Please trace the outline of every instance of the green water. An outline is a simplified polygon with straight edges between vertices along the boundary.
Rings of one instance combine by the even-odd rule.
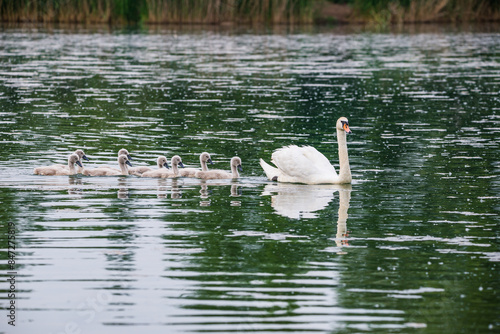
[[[356,33],[327,31],[264,32],[160,28],[141,32],[75,29],[3,28],[0,33],[0,195],[1,234],[0,269],[7,279],[9,221],[15,225],[16,327],[8,325],[9,282],[0,283],[0,333],[139,333],[235,332],[404,333],[496,333],[500,327],[499,241],[500,183],[500,36],[497,32],[439,29],[416,33]],[[84,166],[116,165],[116,152],[124,147],[130,151],[134,166],[154,165],[157,155],[180,155],[187,166],[197,167],[200,152],[210,152],[216,168],[228,169],[231,156],[241,156],[244,170],[239,181],[201,181],[194,179],[146,179],[134,177],[33,176],[33,167],[65,162],[72,151],[82,147],[90,159]],[[351,186],[313,186],[277,184],[266,180],[257,160],[261,157],[269,161],[273,150],[288,144],[314,145],[338,167],[335,122],[340,115],[348,117],[353,134],[348,136],[349,157],[354,181]]]

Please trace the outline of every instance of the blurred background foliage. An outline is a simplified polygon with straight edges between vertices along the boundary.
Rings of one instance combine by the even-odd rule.
[[[85,23],[135,24],[295,24],[328,23],[387,23],[446,22],[495,21],[500,20],[500,1],[496,0],[0,0],[0,19],[5,22]]]

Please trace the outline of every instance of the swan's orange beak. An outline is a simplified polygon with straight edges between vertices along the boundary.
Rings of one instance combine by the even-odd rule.
[[[343,124],[343,128],[345,132],[349,134],[353,132],[351,131],[348,125],[348,123],[344,122]]]

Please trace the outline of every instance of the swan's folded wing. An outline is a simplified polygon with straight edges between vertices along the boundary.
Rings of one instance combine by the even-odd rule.
[[[309,179],[313,175],[336,175],[335,169],[330,163],[327,158],[313,147],[309,146],[300,147],[293,145],[284,147],[275,151],[272,156],[272,162],[285,174],[291,177],[303,179]]]
[[[302,167],[304,163],[307,163],[299,147],[294,145],[279,148],[272,154],[272,158],[271,162],[276,165],[281,173],[290,176],[295,177],[303,174],[302,173],[304,168]]]
[[[335,169],[327,158],[315,148],[310,146],[303,146],[302,149],[306,157],[310,160],[313,165],[310,167],[318,173],[328,173],[332,174],[337,175]]]

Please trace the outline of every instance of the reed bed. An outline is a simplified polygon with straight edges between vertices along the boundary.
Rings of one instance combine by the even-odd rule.
[[[71,23],[136,23],[140,22],[148,24],[175,23],[201,23],[218,24],[227,22],[238,23],[269,23],[273,24],[288,23],[312,23],[314,2],[310,0],[0,0],[0,20],[8,22],[48,22]]]
[[[500,20],[500,1],[496,0],[0,0],[0,20],[4,22],[93,23],[125,24],[129,23],[162,24],[172,23],[181,24],[222,24],[226,23],[239,24],[305,24],[322,21],[323,22],[388,23],[471,21]],[[343,13],[339,16],[339,7]]]

